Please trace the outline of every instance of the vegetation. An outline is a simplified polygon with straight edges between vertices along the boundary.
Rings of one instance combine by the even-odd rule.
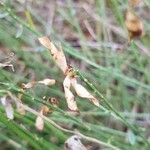
[[[148,150],[150,146],[150,132],[149,128],[150,124],[150,78],[149,74],[150,70],[150,45],[149,41],[150,37],[150,0],[145,0],[133,7],[127,0],[122,1],[116,0],[84,0],[86,1],[78,0],[41,0],[33,1],[7,0],[0,2],[0,95],[1,99],[0,108],[0,145],[1,149],[15,149],[19,150],[36,149],[52,150],[63,149],[65,141],[71,136],[77,134],[82,138],[82,142],[88,150],[108,149],[129,150]],[[78,106],[79,112],[74,112],[68,109],[63,87],[63,83],[66,76],[57,65],[47,48],[40,44],[38,39],[44,35],[48,36],[58,49],[62,48],[66,57],[68,65],[73,67],[74,73],[78,78],[78,82],[86,88],[100,103],[98,107],[86,99],[78,96],[73,88],[72,91]],[[128,21],[124,16],[126,9],[132,9],[133,13],[137,15],[139,20],[144,26],[144,31],[141,29],[143,36],[136,38],[129,32]],[[53,79],[57,82],[49,87],[42,84],[35,84],[48,78]],[[13,107],[14,111],[14,118],[8,119],[5,112],[8,105]],[[44,119],[44,128],[39,131],[35,126],[37,117]],[[2,100],[6,95],[9,100],[8,104],[2,104]],[[48,110],[46,113],[41,114],[41,110],[45,105]],[[56,106],[50,102],[51,98],[55,98],[57,103]],[[29,83],[31,83],[32,88],[24,88]],[[19,105],[24,110],[18,111],[18,103]]]

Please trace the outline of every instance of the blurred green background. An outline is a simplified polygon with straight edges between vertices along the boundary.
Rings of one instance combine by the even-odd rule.
[[[4,96],[8,90],[14,95],[18,96],[22,83],[26,83],[35,80],[41,80],[45,78],[51,78],[57,81],[56,85],[49,87],[39,85],[30,90],[26,91],[22,98],[22,102],[35,110],[39,110],[44,96],[49,97],[56,97],[59,101],[59,107],[53,113],[47,116],[60,125],[71,130],[78,129],[81,133],[113,145],[123,150],[148,150],[149,146],[146,142],[150,141],[150,75],[150,0],[143,0],[139,7],[135,8],[136,12],[141,19],[144,25],[144,35],[141,39],[137,39],[127,46],[128,34],[124,22],[124,13],[128,6],[128,1],[111,0],[37,0],[2,0],[0,4],[0,63],[5,62],[11,53],[15,53],[12,62],[15,69],[14,73],[9,67],[0,68],[0,97]],[[49,149],[53,150],[62,149],[65,141],[71,134],[63,132],[53,126],[49,123],[45,124],[44,132],[37,132],[34,126],[36,116],[28,112],[23,117],[15,111],[15,119],[11,121],[7,119],[2,105],[0,105],[0,149],[4,150],[9,149],[25,150],[30,149]],[[64,96],[63,85],[64,76],[55,63],[49,53],[38,41],[38,37],[48,35],[58,47],[61,42],[68,64],[79,70],[82,75],[87,78],[106,99],[123,118],[139,131],[137,134],[130,130],[124,121],[113,116],[113,111],[108,108],[101,98],[95,95],[99,99],[102,106],[107,109],[97,108],[88,101],[88,100],[76,97],[77,103],[80,110],[80,115],[76,117],[67,115],[67,105]],[[83,140],[83,143],[88,147],[90,144],[92,150],[105,150],[112,149]],[[93,90],[87,86],[84,82],[79,79],[79,82],[83,84],[93,94]]]

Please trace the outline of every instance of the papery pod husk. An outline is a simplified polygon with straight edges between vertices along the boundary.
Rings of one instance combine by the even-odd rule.
[[[128,9],[125,15],[125,24],[127,28],[129,36],[129,41],[130,41],[135,38],[138,38],[142,36],[144,32],[144,28],[143,23],[140,18],[136,15],[135,14],[135,13],[129,10]]]

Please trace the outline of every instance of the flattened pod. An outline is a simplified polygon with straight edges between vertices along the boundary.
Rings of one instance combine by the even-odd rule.
[[[4,108],[7,116],[7,118],[12,119],[10,120],[14,119],[14,112],[11,102],[12,101],[5,96],[1,98],[0,97],[0,101]]]
[[[72,136],[66,140],[64,146],[64,150],[87,150],[87,148],[82,144],[81,139],[78,135],[74,135]]]
[[[42,115],[43,117],[43,109],[42,111],[41,109],[40,114],[41,116],[38,116],[37,116],[35,124],[36,129],[39,131],[43,131],[44,127],[44,119],[41,117]]]
[[[43,36],[45,37],[40,37],[39,40],[40,43],[48,49],[49,49],[50,52],[53,58],[58,66],[63,72],[64,74],[68,68],[65,56],[62,49],[58,50],[55,46],[48,38],[49,37]]]
[[[78,112],[78,109],[77,104],[75,100],[74,96],[70,89],[71,87],[71,78],[69,76],[65,76],[67,77],[65,78],[63,84],[64,88],[65,96],[67,103],[68,107],[71,111],[75,111]]]
[[[137,16],[132,12],[128,10],[125,15],[125,24],[127,28],[129,35],[129,39],[132,40],[133,38],[137,38],[142,36],[144,31],[143,23],[142,22],[138,16]]]

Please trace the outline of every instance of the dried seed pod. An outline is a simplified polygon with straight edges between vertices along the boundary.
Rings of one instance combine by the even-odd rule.
[[[88,92],[86,88],[85,88],[81,85],[77,83],[77,79],[76,78],[72,78],[71,83],[75,90],[78,96],[80,96],[80,97],[89,99],[94,105],[99,106],[100,105],[98,100],[92,95],[90,95],[92,94]]]
[[[26,83],[22,83],[22,88],[24,89],[28,89],[32,88],[37,84],[43,84],[47,86],[49,86],[55,84],[56,81],[54,79],[50,79],[46,78],[47,79],[44,79],[40,81],[32,81],[25,84]]]
[[[37,118],[36,118],[35,126],[38,131],[43,131],[44,128],[44,119],[41,116],[43,116],[43,110],[40,111],[40,115],[39,116],[37,116]],[[40,115],[42,115],[40,116]]]
[[[63,83],[64,88],[65,96],[68,106],[68,108],[72,111],[78,111],[77,105],[75,100],[74,97],[73,93],[70,91],[71,82],[71,78],[68,76],[67,75]]]
[[[49,78],[45,79],[37,82],[48,86],[53,85],[57,82],[53,79],[47,79]]]
[[[75,88],[77,95],[84,98],[88,98],[91,102],[97,106],[99,106],[99,101],[94,97],[81,85],[77,83],[76,78],[76,74],[72,67],[68,65],[67,64],[65,56],[61,48],[59,51],[52,42],[46,36],[44,37],[39,38],[39,42],[44,46],[49,49],[50,52],[54,60],[58,66],[63,72],[66,77],[64,80],[63,84],[65,95],[65,96],[67,103],[69,109],[73,112],[78,112],[78,108],[73,94],[70,89],[71,85]]]
[[[54,60],[58,66],[63,72],[64,73],[65,73],[68,67],[67,64],[65,56],[62,49],[58,50],[55,46],[48,38],[49,37],[44,36],[46,37],[40,37],[39,40],[40,43],[47,48],[48,48]]]
[[[75,135],[72,136],[66,140],[65,144],[64,145],[64,149],[67,150],[87,150],[85,146],[82,144],[81,139],[79,136]]]
[[[5,110],[7,117],[8,118],[12,120],[13,118],[14,120],[14,112],[11,102],[11,100],[9,99],[5,96],[0,99],[0,100]]]
[[[128,10],[125,15],[125,24],[128,30],[129,36],[129,40],[132,40],[133,38],[137,38],[143,35],[144,29],[143,24],[139,17],[134,14],[133,12]]]

